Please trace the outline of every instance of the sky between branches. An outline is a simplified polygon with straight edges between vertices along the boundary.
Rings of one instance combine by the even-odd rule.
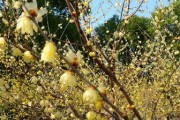
[[[94,27],[105,22],[115,14],[120,15],[121,8],[119,5],[118,10],[114,7],[116,2],[118,3],[122,3],[124,1],[122,0],[109,0],[111,2],[108,2],[108,0],[93,0],[92,1],[90,5],[92,6],[92,14],[94,17],[92,20],[92,26],[94,26]],[[157,7],[168,6],[169,4],[169,0],[148,0],[148,2],[142,5],[141,10],[144,10],[144,12],[137,12],[137,14],[138,16],[151,17],[151,13],[154,11],[155,7],[159,6]],[[138,6],[140,4],[136,2],[137,0],[130,0],[132,1],[131,6],[131,7],[135,7],[134,8]],[[162,2],[163,4],[163,5],[161,4]],[[98,19],[98,20],[95,19],[99,18]],[[140,1],[142,0],[139,0]],[[95,22],[96,21],[98,22]]]

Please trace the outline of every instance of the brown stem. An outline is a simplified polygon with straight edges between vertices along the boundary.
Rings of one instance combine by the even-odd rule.
[[[95,61],[102,70],[108,75],[109,75],[109,76],[119,87],[119,88],[122,92],[130,105],[133,105],[134,103],[131,99],[130,97],[123,87],[118,81],[115,76],[110,70],[106,68],[102,62],[98,59],[96,57]],[[82,29],[81,28],[77,15],[76,13],[75,17],[75,24],[82,38],[83,43],[85,46],[87,42],[87,38],[84,33]],[[74,9],[71,4],[69,0],[65,0],[69,10],[70,10],[70,12],[73,16],[72,12],[73,14]],[[136,108],[133,108],[133,111],[135,115],[136,115],[139,120],[142,120],[141,116]],[[118,111],[119,114],[119,111],[121,115],[122,114],[113,104],[109,103],[110,104],[111,104],[114,109]],[[92,47],[88,46],[87,47],[90,52],[94,51],[93,50]],[[76,12],[77,14],[77,11],[75,11]],[[105,96],[100,96],[103,97]]]
[[[100,95],[106,103],[107,103],[122,117],[126,120],[128,120],[128,117],[123,113],[120,111],[119,110],[119,109],[108,100],[107,97],[102,94],[96,89],[99,93]],[[87,39],[82,29],[81,28],[80,24],[77,18],[78,18],[76,13],[75,16],[75,21],[76,27],[77,27],[80,34],[82,38],[83,42],[83,44],[85,44],[86,45],[87,41]],[[60,53],[60,57],[68,64],[69,64],[69,65],[79,76],[80,77],[87,83],[91,86],[96,88],[95,86],[84,77],[80,74],[78,70],[77,70],[72,66],[71,65],[64,57],[64,55],[63,57]],[[107,69],[106,68],[98,59],[95,59],[95,60],[98,64],[100,67],[101,68],[106,72],[104,73],[110,73],[107,75],[109,75],[114,78],[116,78],[115,76],[111,74],[111,72]],[[49,39],[41,29],[40,27],[34,18],[29,14],[30,17],[35,24],[38,28],[40,32],[46,40],[50,40]],[[74,9],[72,7],[72,5],[71,5],[69,0],[66,0],[66,2],[71,13],[72,14]],[[28,12],[29,13],[28,9],[27,8],[24,4],[22,0],[21,1],[22,3],[25,8]],[[93,50],[92,47],[89,47],[87,46],[89,49],[89,51],[92,51]],[[117,79],[116,81],[118,82]],[[77,11],[76,12],[77,14]]]
[[[130,18],[135,15],[142,5],[144,1],[145,0],[142,0],[138,7],[137,8],[130,16],[131,17],[127,17]]]
[[[117,116],[112,113],[107,109],[109,108],[103,107],[103,109],[107,112],[113,117],[118,120],[119,118],[119,116]],[[83,88],[82,88],[79,86],[76,87],[81,90],[83,92],[84,92]]]
[[[8,11],[8,10],[5,5],[5,0],[2,0],[2,1],[4,8],[6,16],[6,18],[8,21],[9,23],[10,18],[9,20]]]
[[[83,120],[83,117],[81,116],[80,115],[76,109],[71,105],[69,105],[69,106],[75,115],[77,119],[78,118],[81,120]]]
[[[103,107],[104,111],[105,109],[107,113],[108,112],[111,116],[115,118],[115,120],[119,120],[119,116],[117,116],[112,113],[111,114],[111,110],[110,112],[109,109],[105,107]]]
[[[101,93],[96,87],[97,86],[95,86],[90,82],[89,82],[87,78],[86,78],[74,67],[64,58],[65,57],[60,54],[60,56],[72,69],[76,74],[77,72],[77,75],[89,85],[96,89],[101,97],[102,97],[104,101],[108,104],[122,117],[126,120],[128,120],[128,117],[118,109],[115,105],[110,102],[108,98]]]

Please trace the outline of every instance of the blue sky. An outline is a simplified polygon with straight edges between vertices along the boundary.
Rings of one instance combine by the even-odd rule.
[[[123,0],[109,0],[111,2],[108,2],[108,0],[96,0],[92,0],[91,4],[92,8],[92,13],[95,18],[92,19],[92,20],[93,23],[92,26],[98,26],[96,25],[101,24],[103,23],[110,18],[115,14],[120,15],[121,8],[119,5],[118,10],[114,7],[114,6],[116,2],[119,4],[123,2]],[[158,6],[160,7],[161,6],[159,2],[156,1],[160,1],[158,0],[148,0],[148,2],[142,5],[141,10],[144,10],[144,12],[137,12],[137,14],[138,16],[151,17],[151,13],[153,12],[155,7]],[[137,7],[140,4],[136,2],[137,0],[130,0],[132,1],[131,6],[133,8]],[[168,6],[169,5],[168,0],[160,0],[162,1],[163,1],[164,6]],[[97,22],[94,22],[93,21],[96,21],[97,17],[98,18]],[[142,0],[139,0],[140,1]]]

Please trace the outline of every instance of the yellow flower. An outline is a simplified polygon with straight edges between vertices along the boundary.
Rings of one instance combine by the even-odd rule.
[[[119,35],[118,31],[115,31],[113,34],[114,37],[117,38],[119,37]]]
[[[90,111],[86,114],[86,118],[89,120],[96,120],[96,115],[98,114],[94,113],[96,112]]]
[[[71,71],[67,71],[63,74],[62,75],[60,78],[60,81],[59,82],[64,86],[69,86],[73,87],[76,86],[77,82],[76,83],[76,78],[75,77]]]
[[[67,58],[65,59],[73,65],[73,66],[77,66],[81,60],[82,58],[82,56],[79,50],[76,54],[70,49],[69,49],[68,53],[67,53],[65,58]]]
[[[104,103],[101,99],[100,101],[97,101],[95,105],[97,109],[102,109],[104,105]]]
[[[13,8],[18,9],[21,7],[22,3],[19,1],[14,1],[13,4]]]
[[[74,23],[75,22],[74,19],[70,19],[69,22],[70,23]]]
[[[54,116],[55,114],[55,118],[61,118],[62,114],[58,111],[56,112],[55,112]]]
[[[53,119],[55,119],[56,118],[54,114],[52,112],[50,118]]]
[[[42,100],[41,99],[40,104],[42,107],[46,107],[50,105],[50,102],[47,100]]]
[[[87,28],[86,31],[87,34],[92,34],[90,33],[94,30],[91,28]]]
[[[96,55],[96,53],[94,52],[90,52],[89,55],[91,57],[95,57]]]
[[[0,19],[3,15],[1,11],[0,10]]]
[[[98,88],[98,89],[102,94],[106,96],[107,95],[107,91],[106,88],[103,83],[101,83]]]
[[[41,60],[46,62],[50,62],[54,63],[56,56],[56,51],[57,49],[54,43],[52,42],[46,42],[45,47],[44,47],[42,52],[41,55]]]
[[[98,114],[96,118],[98,120],[108,120],[104,115],[100,114]]]
[[[42,18],[43,15],[47,13],[47,9],[46,8],[42,8],[42,7],[39,9],[38,10],[37,1],[35,0],[32,1],[34,2],[25,2],[25,5],[28,10],[28,11],[23,7],[24,10],[26,15],[29,16],[28,12],[29,12],[31,16],[35,18],[37,22],[42,22],[43,19]]]
[[[34,59],[34,58],[31,53],[30,51],[27,51],[23,53],[23,58],[24,62],[28,63],[33,61]]]
[[[42,93],[43,92],[43,88],[40,86],[38,86],[36,90],[38,93]]]
[[[7,116],[5,115],[1,115],[0,118],[2,120],[7,120]]]
[[[85,0],[83,4],[85,7],[88,7],[89,3],[89,1],[87,0]]]
[[[22,53],[19,48],[13,47],[12,47],[11,51],[12,49],[12,55],[15,56],[21,56],[22,54]]]
[[[177,55],[180,53],[179,51],[175,51],[174,54]]]
[[[83,100],[89,103],[96,103],[99,99],[100,98],[98,93],[93,87],[89,87],[83,94]]]
[[[6,48],[7,44],[4,38],[5,37],[0,37],[0,51],[2,51],[6,50]]]
[[[121,38],[124,34],[121,32],[115,31],[113,34],[113,36],[117,39],[119,36]]]
[[[48,113],[54,113],[54,109],[55,110],[53,107],[49,107],[47,110]]]
[[[17,25],[16,28],[17,32],[21,32],[23,34],[28,33],[26,34],[33,35],[34,34],[33,30],[37,32],[38,30],[37,26],[36,26],[30,18],[23,13],[22,14],[17,21]]]
[[[134,109],[135,107],[135,105],[129,105],[128,103],[127,108],[130,109]]]
[[[40,104],[43,108],[45,105],[44,100],[41,100],[40,103]]]
[[[17,25],[16,29],[17,31],[22,33],[23,34],[27,33],[28,34],[33,35],[33,30],[37,32],[38,30],[37,26],[36,26],[30,18],[30,14],[32,18],[33,16],[37,22],[42,22],[43,19],[42,18],[43,15],[47,13],[47,9],[46,8],[42,8],[38,9],[37,5],[37,1],[35,0],[32,1],[34,2],[25,2],[25,5],[27,9],[27,11],[24,6],[23,8],[24,12],[22,12],[22,13],[18,20],[17,21]],[[19,5],[15,6],[16,7],[18,8],[20,3],[16,3]]]

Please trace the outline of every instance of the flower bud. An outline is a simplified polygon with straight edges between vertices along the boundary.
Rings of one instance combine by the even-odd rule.
[[[86,7],[88,7],[89,4],[88,1],[86,1],[82,4]]]
[[[97,101],[95,105],[96,108],[98,109],[102,109],[104,105],[104,103],[101,99],[100,101]]]
[[[41,99],[40,104],[43,108],[45,106],[45,102],[46,101],[42,100]]]
[[[7,44],[4,37],[0,37],[0,51],[5,51],[6,49]]]
[[[48,100],[44,100],[44,104],[46,107],[50,105],[50,102]]]
[[[98,114],[94,113],[96,112],[90,111],[86,114],[86,118],[89,120],[96,120],[96,115]]]
[[[120,38],[123,37],[124,34],[121,32],[119,32],[119,36]]]
[[[19,1],[15,1],[13,7],[13,8],[18,9],[21,7],[22,3]]]
[[[102,94],[106,96],[107,95],[107,91],[105,86],[103,86],[105,85],[101,83],[98,88],[98,89]]]
[[[43,88],[40,86],[38,86],[36,90],[38,91],[36,92],[42,93],[43,92]]]
[[[96,53],[94,52],[90,52],[89,55],[91,57],[95,57],[96,55]]]
[[[175,51],[174,54],[177,55],[180,53],[179,51]]]
[[[0,19],[3,15],[1,11],[0,10]]]
[[[91,103],[96,103],[99,99],[100,98],[98,93],[93,87],[89,87],[83,94],[83,100],[88,102]]]
[[[54,112],[54,108],[53,107],[49,107],[47,110],[48,113],[53,113]]]
[[[38,80],[34,75],[31,79],[31,82],[35,84],[37,84]]]
[[[90,33],[94,30],[91,28],[87,28],[86,31],[87,34],[92,34]]]
[[[50,119],[51,118],[52,119],[56,119],[55,115],[51,113]]]
[[[62,114],[58,111],[54,114],[55,118],[61,118]]]
[[[96,118],[98,120],[108,120],[107,117],[106,117],[103,115],[102,114],[98,114]]]
[[[41,56],[41,60],[46,62],[50,62],[54,63],[56,56],[56,51],[57,49],[54,43],[52,42],[47,41],[44,48],[43,49]]]
[[[70,23],[74,23],[75,22],[74,19],[70,19],[69,22]]]
[[[69,86],[73,87],[76,86],[77,82],[76,83],[76,78],[75,77],[71,71],[67,71],[63,74],[62,75],[60,78],[60,81],[59,82],[64,86]]]
[[[118,31],[115,31],[113,35],[116,39],[117,37],[118,39],[119,35]]]
[[[23,58],[24,62],[28,63],[33,61],[34,59],[34,58],[31,53],[30,51],[27,51],[23,53]]]
[[[13,47],[12,47],[11,51],[12,49],[12,55],[15,56],[22,56],[22,53],[19,48]]]

